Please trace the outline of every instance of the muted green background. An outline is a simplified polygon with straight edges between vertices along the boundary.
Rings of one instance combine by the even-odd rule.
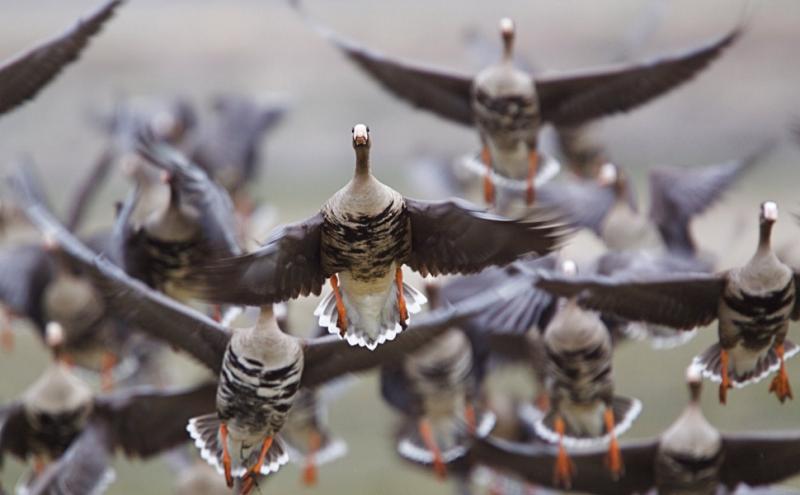
[[[419,151],[460,152],[476,148],[475,134],[400,104],[378,89],[314,34],[280,1],[135,0],[124,6],[84,57],[34,103],[0,119],[0,171],[23,151],[37,159],[56,205],[61,205],[102,145],[96,133],[86,125],[89,110],[107,108],[117,94],[146,99],[186,93],[200,102],[213,92],[234,91],[288,99],[293,106],[290,117],[265,146],[268,167],[252,191],[279,207],[282,221],[306,217],[347,180],[353,160],[348,134],[354,122],[367,122],[372,130],[375,174],[404,193],[414,196],[414,186],[405,174],[409,160]],[[790,245],[798,240],[798,228],[787,213],[800,210],[796,195],[800,152],[787,141],[786,123],[800,115],[797,93],[800,86],[800,3],[791,0],[755,2],[746,37],[697,81],[628,116],[606,119],[595,127],[595,137],[607,141],[614,160],[629,169],[637,183],[644,186],[647,170],[656,165],[699,165],[736,157],[770,138],[782,139],[775,153],[716,207],[697,221],[693,229],[703,248],[719,255],[722,268],[745,262],[755,246],[756,205],[765,198],[778,200],[784,216],[776,229],[777,245]],[[580,0],[461,2],[410,0],[399,2],[331,0],[308,3],[310,12],[342,32],[390,54],[471,71],[472,67],[459,42],[464,27],[474,26],[491,36],[500,15],[513,15],[519,27],[518,47],[543,67],[555,70],[602,64],[643,9],[645,2]],[[389,435],[395,418],[378,397],[376,377],[368,374],[331,405],[331,424],[351,447],[347,458],[321,468],[318,493],[449,493],[451,487],[396,461]],[[655,353],[645,342],[621,346],[614,360],[618,392],[642,399],[643,414],[625,438],[647,437],[662,431],[686,404],[682,371],[693,355],[715,340],[713,328],[680,349]],[[741,17],[740,1],[669,1],[662,25],[640,51],[642,57],[692,46],[726,32]],[[96,2],[85,0],[0,0],[0,58],[58,30]],[[722,430],[800,428],[800,400],[780,406],[764,383],[731,393],[728,407],[717,406],[715,387],[706,387],[703,401],[708,418]],[[29,331],[20,331],[16,352],[0,356],[0,401],[12,400],[40,373],[47,357]],[[175,475],[160,462],[120,461],[113,494],[170,493]],[[111,202],[123,196],[125,183],[117,177],[104,190],[91,215],[94,226],[107,225],[112,217]],[[289,465],[262,488],[263,493],[300,493],[299,470]],[[599,251],[599,244],[588,235],[580,235],[567,251],[578,259],[587,259]],[[293,318],[299,328],[306,328],[316,299],[293,305]],[[175,358],[174,374],[183,382],[198,378],[203,372]],[[0,476],[5,486],[12,486],[23,466],[11,460]],[[496,380],[504,389],[526,387],[524,376],[503,376]],[[788,365],[796,391],[800,392],[800,361]],[[643,186],[639,202],[648,204]]]

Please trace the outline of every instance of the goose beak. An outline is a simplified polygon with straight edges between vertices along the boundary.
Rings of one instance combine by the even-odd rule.
[[[500,31],[504,41],[509,41],[513,39],[515,30],[515,26],[513,20],[509,18],[502,18],[499,23]]]
[[[610,163],[606,163],[601,166],[598,176],[598,182],[600,186],[605,187],[613,184],[617,182],[618,178],[618,173],[617,168],[614,164]]]
[[[365,146],[369,144],[369,130],[367,126],[363,124],[358,124],[354,126],[352,131],[353,135],[353,144],[357,147],[361,146]]]
[[[767,201],[762,204],[762,216],[764,220],[773,223],[777,221],[778,217],[778,207],[776,203],[772,201]]]

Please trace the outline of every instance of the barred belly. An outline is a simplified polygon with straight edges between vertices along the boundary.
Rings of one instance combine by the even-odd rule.
[[[507,149],[514,147],[520,141],[531,143],[535,142],[540,122],[537,100],[535,95],[521,96],[505,96],[493,97],[478,89],[475,93],[473,105],[476,121],[480,129],[491,136],[500,148]]]
[[[280,430],[286,419],[300,385],[302,363],[296,361],[284,367],[265,370],[262,363],[245,357],[240,357],[229,346],[224,358],[217,395],[217,407],[220,419],[227,423],[232,432],[239,431],[251,435],[272,435]]]
[[[771,345],[775,335],[786,329],[795,298],[794,285],[791,280],[784,288],[761,295],[751,295],[744,292],[732,292],[728,290],[724,293],[720,311],[720,322],[721,338],[725,338],[723,329],[735,328],[736,338],[746,349],[759,350]]]
[[[548,359],[548,373],[551,381],[550,392],[553,399],[566,398],[577,404],[588,404],[600,399],[610,399],[613,393],[613,382],[611,376],[612,365],[610,355],[603,344],[595,348],[584,349],[577,351],[568,351],[558,354],[547,348]]]
[[[148,263],[146,279],[149,285],[158,288],[163,288],[170,280],[181,278],[187,269],[205,259],[205,255],[201,250],[201,241],[197,240],[178,242],[165,242],[147,236],[144,241],[144,249],[148,258]]]
[[[406,259],[411,247],[410,219],[407,214],[404,202],[400,198],[391,203],[376,216],[344,214],[336,215],[329,211],[324,211],[325,218],[322,235],[322,264],[326,272],[331,273],[349,272],[355,281],[370,281],[385,277],[395,261]]]
[[[659,494],[668,495],[712,495],[716,493],[719,485],[719,473],[723,460],[723,455],[721,450],[713,457],[706,459],[698,459],[685,456],[679,456],[663,452],[656,458],[655,475]]]

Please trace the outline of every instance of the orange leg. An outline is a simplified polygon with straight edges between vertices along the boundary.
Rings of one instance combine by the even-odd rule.
[[[477,425],[475,410],[474,406],[469,403],[465,407],[464,414],[464,418],[467,425],[468,430],[470,434],[474,434],[476,430],[476,423]]]
[[[241,493],[245,495],[249,494],[255,485],[256,480],[261,471],[267,454],[273,442],[273,437],[267,437],[262,444],[261,450],[256,464],[249,469],[243,482],[243,485]]]
[[[232,463],[230,454],[228,448],[228,431],[226,423],[222,423],[219,430],[220,440],[222,444],[223,453],[222,458],[224,473],[228,488],[233,488],[234,481],[232,475],[232,470],[231,465]]]
[[[774,392],[781,403],[784,403],[786,399],[793,399],[793,397],[785,365],[784,356],[784,345],[782,341],[781,343],[775,345],[775,351],[780,360],[780,368],[778,374],[771,383],[769,391],[770,393]]]
[[[345,306],[339,288],[338,278],[337,275],[332,275],[329,280],[335,296],[337,312],[338,314],[337,325],[340,331],[340,335],[344,336],[348,326]]]
[[[535,194],[534,183],[537,172],[539,158],[536,150],[531,150],[529,154],[529,163],[528,174],[526,184],[526,202],[528,206],[532,205],[535,201]]]
[[[433,463],[434,469],[438,477],[443,481],[446,477],[446,468],[441,455],[441,452],[436,442],[432,432],[431,426],[428,420],[424,419],[419,419],[418,428],[422,438],[426,446],[433,454]]]
[[[34,457],[34,463],[33,470],[36,476],[40,475],[44,471],[47,466],[46,460],[42,457],[38,455]]]
[[[402,266],[397,266],[396,271],[395,279],[397,290],[397,295],[399,311],[400,323],[403,330],[407,327],[409,316],[403,292],[403,283]]]
[[[719,400],[721,404],[726,404],[727,396],[727,390],[732,387],[729,376],[729,358],[728,351],[722,348],[720,352],[721,372],[721,383],[719,389]]]
[[[559,435],[559,445],[557,457],[554,470],[554,485],[569,489],[571,485],[571,479],[574,473],[575,469],[574,465],[570,459],[563,444],[563,438],[565,431],[565,423],[561,417],[557,416],[555,420],[555,427],[556,431]]]
[[[481,160],[484,164],[486,168],[486,174],[484,178],[484,196],[485,202],[489,205],[493,205],[494,201],[494,188],[492,176],[493,172],[492,161],[488,146],[484,145],[481,152]]]
[[[534,400],[534,404],[537,409],[544,413],[548,412],[550,408],[550,404],[549,395],[543,390],[538,394]]]
[[[308,453],[306,457],[306,463],[303,474],[303,483],[307,486],[314,486],[317,481],[316,454],[320,448],[322,440],[320,434],[315,431],[309,433],[308,446]]]
[[[117,358],[115,354],[107,351],[103,353],[101,360],[101,389],[104,391],[111,391],[114,387],[113,370],[117,363]]]
[[[222,314],[221,305],[217,304],[212,305],[212,319],[217,322],[221,322],[222,320]]]
[[[10,311],[4,308],[0,308],[0,348],[7,352],[13,351],[15,342],[12,325],[13,317]]]
[[[619,445],[614,432],[615,426],[615,419],[613,411],[610,407],[607,407],[604,414],[604,419],[606,430],[610,434],[610,439],[608,455],[606,462],[607,466],[611,472],[613,480],[618,480],[624,471],[624,466]]]

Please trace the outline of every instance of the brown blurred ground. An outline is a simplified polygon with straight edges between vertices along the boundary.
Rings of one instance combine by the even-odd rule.
[[[273,92],[291,99],[293,111],[267,147],[268,169],[254,189],[258,196],[279,206],[284,221],[308,215],[347,180],[353,158],[347,133],[356,121],[370,124],[374,141],[374,165],[377,176],[411,196],[415,188],[404,178],[404,164],[421,148],[459,153],[477,147],[474,134],[398,103],[375,86],[307,28],[283,3],[276,1],[136,0],[123,7],[83,58],[34,102],[0,120],[0,170],[6,171],[11,160],[23,152],[34,155],[58,206],[101,147],[97,134],[86,125],[89,109],[106,109],[116,96],[154,97],[186,94],[198,101],[217,91],[241,91],[269,97]],[[605,120],[596,126],[596,135],[607,142],[616,162],[630,168],[640,185],[653,164],[700,165],[738,156],[770,138],[783,138],[776,153],[718,206],[694,224],[701,246],[720,255],[723,267],[745,262],[755,244],[756,205],[765,198],[777,199],[784,214],[776,232],[779,244],[800,238],[788,212],[800,210],[796,193],[800,152],[787,143],[785,128],[790,118],[800,116],[799,89],[800,2],[775,0],[756,6],[746,37],[695,82],[630,115]],[[604,63],[644,2],[595,0],[460,2],[409,0],[398,2],[331,0],[308,2],[309,11],[341,32],[390,54],[461,69],[471,68],[459,42],[463,28],[473,24],[492,36],[497,18],[507,14],[517,19],[520,48],[543,68],[566,69]],[[449,493],[452,488],[396,461],[388,435],[394,418],[378,397],[377,381],[370,375],[332,405],[331,423],[350,445],[349,457],[321,469],[319,493]],[[645,403],[642,415],[625,439],[654,435],[667,426],[684,405],[683,369],[692,356],[715,339],[713,328],[681,349],[656,353],[645,343],[622,346],[614,363],[619,393],[639,397]],[[723,34],[740,19],[740,1],[669,1],[663,25],[640,51],[646,56],[689,47]],[[55,32],[96,1],[0,0],[0,58]],[[726,408],[716,405],[716,389],[707,386],[704,398],[707,415],[721,430],[800,428],[800,400],[781,406],[767,392],[767,382],[733,393]],[[31,334],[22,332],[17,352],[0,356],[0,401],[10,400],[37,376],[46,358]],[[119,479],[109,492],[114,494],[169,493],[174,475],[157,462],[118,462]],[[107,225],[112,215],[111,202],[123,195],[124,183],[118,179],[105,189],[92,214],[92,224]],[[299,470],[290,465],[263,487],[263,493],[306,492],[298,485]],[[315,300],[293,305],[298,327],[305,328]],[[588,258],[598,244],[588,236],[580,236],[574,251]],[[11,461],[1,475],[6,486],[13,486],[21,466]],[[800,391],[800,360],[789,364],[789,373]]]

